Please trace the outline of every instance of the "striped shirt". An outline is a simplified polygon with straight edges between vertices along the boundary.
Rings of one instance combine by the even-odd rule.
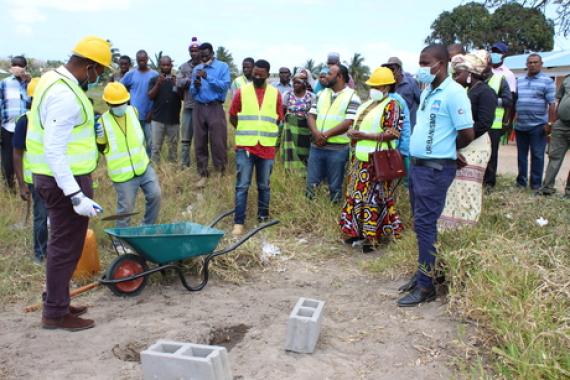
[[[517,87],[518,97],[516,105],[517,119],[515,129],[524,131],[532,129],[537,126],[546,124],[548,121],[548,105],[555,102],[555,86],[553,80],[543,73],[539,73],[533,76],[526,75],[517,79]]]
[[[17,118],[26,112],[27,108],[26,107],[28,100],[26,89],[27,87],[27,82],[19,80],[13,75],[0,81],[0,115],[1,127],[12,133],[15,131],[15,126]]]

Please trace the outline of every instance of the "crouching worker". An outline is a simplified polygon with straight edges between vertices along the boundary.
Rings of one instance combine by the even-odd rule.
[[[265,83],[269,75],[270,63],[264,60],[257,60],[254,65],[252,77],[252,83],[244,85],[236,91],[229,113],[231,123],[236,129],[235,135],[236,143],[236,182],[234,227],[232,232],[234,236],[243,235],[248,193],[254,168],[255,167],[258,192],[258,221],[263,222],[269,219],[270,186],[270,177],[273,166],[279,129],[278,125],[283,119],[283,112],[281,96],[276,88]]]
[[[111,82],[104,89],[102,99],[106,102],[110,109],[101,115],[100,121],[101,127],[97,128],[97,143],[106,160],[108,174],[117,193],[117,214],[131,213],[134,209],[137,192],[140,187],[143,191],[146,203],[143,224],[155,224],[160,210],[161,192],[157,175],[151,165],[145,149],[145,139],[136,109],[129,105],[130,96],[123,84],[116,82]],[[126,217],[117,220],[116,227],[129,227],[130,218]]]

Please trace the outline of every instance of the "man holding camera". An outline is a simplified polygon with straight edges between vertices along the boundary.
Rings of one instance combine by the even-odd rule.
[[[148,97],[153,100],[152,111],[152,119],[151,123],[152,139],[151,160],[157,165],[160,161],[160,154],[165,135],[167,139],[168,151],[168,161],[174,163],[177,161],[177,150],[180,120],[181,101],[182,99],[180,92],[176,84],[176,78],[172,73],[172,59],[168,56],[162,56],[159,62],[160,68],[160,75],[152,79],[149,83]]]

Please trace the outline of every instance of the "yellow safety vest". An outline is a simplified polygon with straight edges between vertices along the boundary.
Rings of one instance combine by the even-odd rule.
[[[359,131],[367,133],[383,133],[384,110],[388,103],[393,99],[387,97],[367,113],[358,127]],[[385,150],[389,147],[387,142],[382,142],[382,144],[374,140],[360,140],[356,142],[355,155],[357,159],[364,162],[368,162],[369,158],[369,153],[374,152],[378,146],[378,150]],[[360,106],[357,111],[356,120],[360,120],[361,114],[374,102],[370,100]]]
[[[244,75],[241,75],[235,79],[235,89],[239,89],[250,83]]]
[[[25,183],[28,184],[32,184],[33,182],[32,173],[30,169],[30,166],[29,161],[27,157],[25,149],[23,153],[22,164],[23,178]],[[16,123],[25,115],[27,119],[27,123],[29,124],[30,116],[30,111],[28,111],[24,114],[17,118]],[[27,133],[27,128],[26,131]]]
[[[329,88],[325,88],[319,95],[317,103],[317,113],[316,124],[319,131],[323,133],[334,128],[346,119],[346,112],[350,102],[355,92],[353,89],[347,88],[339,93],[336,98],[332,102],[333,91]],[[334,144],[348,144],[350,141],[345,132],[344,134],[339,135],[328,138],[327,142]]]
[[[50,71],[41,77],[36,87],[28,121],[28,128],[26,138],[26,156],[32,173],[44,175],[54,176],[45,159],[44,138],[44,130],[40,116],[40,107],[45,95],[54,84],[65,84],[75,94],[76,100],[82,111],[83,117],[83,122],[73,128],[67,147],[66,156],[72,172],[74,176],[88,174],[96,170],[98,155],[94,125],[94,111],[91,103],[82,89],[73,81],[56,71]]]
[[[277,103],[278,91],[274,86],[267,85],[261,107],[260,108],[253,84],[248,84],[241,88],[241,112],[238,113],[238,123],[235,135],[236,146],[254,146],[258,144],[268,147],[276,146],[278,136],[279,132],[277,122],[278,118],[277,109]]]
[[[498,97],[500,94],[500,88],[502,80],[504,76],[500,74],[493,74],[489,80],[488,84],[496,93]],[[502,129],[503,126],[502,123],[505,111],[504,107],[497,107],[496,109],[494,122],[493,123],[491,129]]]
[[[121,129],[113,115],[108,111],[104,113],[101,117],[102,124],[106,134],[108,146],[104,153],[107,165],[107,171],[111,180],[116,183],[126,182],[137,176],[144,174],[150,162],[144,146],[145,138],[136,113],[132,106],[128,106],[124,117],[125,123],[125,130]]]

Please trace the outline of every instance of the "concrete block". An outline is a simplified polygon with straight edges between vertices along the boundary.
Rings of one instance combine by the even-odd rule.
[[[314,350],[319,337],[322,318],[322,313],[325,302],[301,297],[297,302],[289,317],[285,345],[285,350],[300,353],[312,353]]]
[[[141,353],[141,359],[143,370],[144,380],[233,380],[226,347],[195,344],[163,340],[160,340]]]

